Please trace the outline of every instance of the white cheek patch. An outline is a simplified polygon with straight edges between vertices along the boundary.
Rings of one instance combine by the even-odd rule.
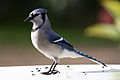
[[[42,20],[42,15],[40,14],[33,19],[37,20]]]

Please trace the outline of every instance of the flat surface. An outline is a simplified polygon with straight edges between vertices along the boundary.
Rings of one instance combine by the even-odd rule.
[[[49,70],[50,65],[39,65],[41,66],[36,65],[34,66],[18,66],[4,67],[0,67],[0,80],[120,80],[120,65],[107,65],[108,67],[103,68],[103,66],[99,65],[59,65],[55,68],[60,71],[60,73],[53,75],[42,75],[41,72],[44,72]]]

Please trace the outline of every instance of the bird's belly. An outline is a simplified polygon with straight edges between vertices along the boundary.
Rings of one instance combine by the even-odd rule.
[[[55,44],[51,44],[46,40],[40,40],[42,39],[42,35],[41,37],[39,36],[38,38],[37,30],[36,32],[32,32],[31,34],[31,38],[33,46],[39,51],[49,58],[53,59],[55,57],[59,57],[61,54],[62,53],[60,47],[58,46],[53,45]]]

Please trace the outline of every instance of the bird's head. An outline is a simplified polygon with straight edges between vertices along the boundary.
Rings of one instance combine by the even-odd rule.
[[[40,8],[38,9],[33,10],[25,20],[25,21],[29,21],[35,23],[43,24],[45,22],[45,18],[46,16],[47,10]]]

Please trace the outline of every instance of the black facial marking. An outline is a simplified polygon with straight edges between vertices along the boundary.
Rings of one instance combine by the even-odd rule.
[[[41,28],[45,21],[45,13],[41,13],[43,22],[40,26],[34,29],[32,29],[32,32],[34,32],[38,29]],[[30,14],[34,17],[36,15]],[[38,13],[38,15],[39,15],[39,14]]]
[[[35,13],[37,14],[32,14],[34,13],[31,14],[32,18],[34,18],[40,14]]]
[[[43,22],[44,25],[45,19],[45,13],[41,13]]]

